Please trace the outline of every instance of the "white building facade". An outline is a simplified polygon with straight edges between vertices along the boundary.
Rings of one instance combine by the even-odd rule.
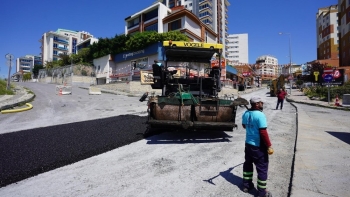
[[[89,33],[84,31],[75,31],[63,29],[59,29],[56,31],[50,31],[43,34],[41,39],[38,41],[41,43],[41,47],[42,62],[44,66],[46,62],[51,61],[55,61],[60,59],[59,56],[61,54],[65,54],[67,55],[72,54],[76,54],[77,52],[77,43],[94,36]]]
[[[26,55],[26,56],[18,58],[16,58],[16,72],[23,71],[23,73],[31,73],[34,67],[34,56],[30,55]]]
[[[249,60],[248,47],[248,34],[230,34],[228,37],[228,39],[226,47],[227,49],[226,56],[225,58],[229,60],[232,64],[233,65],[244,63],[242,64],[248,64]]]
[[[278,59],[275,57],[271,55],[262,55],[256,59],[256,63],[260,64],[259,65],[257,71],[261,77],[262,80],[269,79],[271,79],[277,77],[281,74],[285,74],[284,72],[287,70],[282,70],[282,66],[281,68],[278,64]]]
[[[230,4],[228,0],[164,0],[160,1],[169,8],[173,8],[177,6],[183,6],[191,12],[195,14],[200,20],[216,33],[218,34],[217,42],[223,44],[224,48],[223,49],[223,54],[225,54],[227,50],[226,48],[226,44],[228,37],[228,7]]]

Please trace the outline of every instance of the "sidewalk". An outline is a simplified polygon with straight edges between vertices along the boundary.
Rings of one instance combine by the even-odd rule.
[[[305,96],[303,92],[299,91],[299,89],[292,89],[292,93],[286,97],[286,100],[289,102],[293,102],[298,103],[311,105],[316,106],[329,108],[343,110],[350,110],[350,108],[348,107],[339,106],[335,106],[334,100],[329,103],[327,101],[313,100],[312,100],[306,96]],[[340,105],[342,105],[342,103],[340,100]],[[287,91],[289,94],[289,89]]]

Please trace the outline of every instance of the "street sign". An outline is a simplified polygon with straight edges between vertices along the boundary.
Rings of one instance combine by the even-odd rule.
[[[327,74],[326,76],[325,74],[324,81],[327,82],[331,82],[333,80],[333,76],[331,74]]]

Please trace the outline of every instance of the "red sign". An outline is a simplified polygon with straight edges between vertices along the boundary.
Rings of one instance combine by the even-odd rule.
[[[333,69],[325,68],[327,69],[324,69],[322,76],[322,78],[326,78],[324,77],[328,74],[333,76],[333,78],[337,78],[341,77],[341,74],[339,70],[337,69],[333,71]]]
[[[249,72],[244,72],[241,74],[245,77],[247,77],[251,75],[251,73]]]
[[[217,67],[219,67],[219,60],[212,60],[211,62],[211,66],[212,68]],[[225,68],[225,60],[221,60],[221,68]]]

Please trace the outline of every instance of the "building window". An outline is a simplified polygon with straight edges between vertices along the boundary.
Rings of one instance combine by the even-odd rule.
[[[135,26],[139,25],[140,19],[139,21],[139,17],[136,18],[130,21],[128,21],[128,28],[131,28]]]
[[[171,8],[175,7],[175,1],[174,0],[170,0],[169,3],[169,8]]]
[[[207,2],[206,4],[199,6],[199,10],[205,9],[208,8],[212,9],[212,5],[211,7]]]
[[[168,31],[171,31],[176,30],[181,28],[181,19],[174,21],[168,24]]]
[[[145,31],[154,31],[158,32],[158,23],[156,23],[145,27]]]
[[[144,21],[145,21],[158,17],[158,9],[155,9],[149,12],[144,15]]]

